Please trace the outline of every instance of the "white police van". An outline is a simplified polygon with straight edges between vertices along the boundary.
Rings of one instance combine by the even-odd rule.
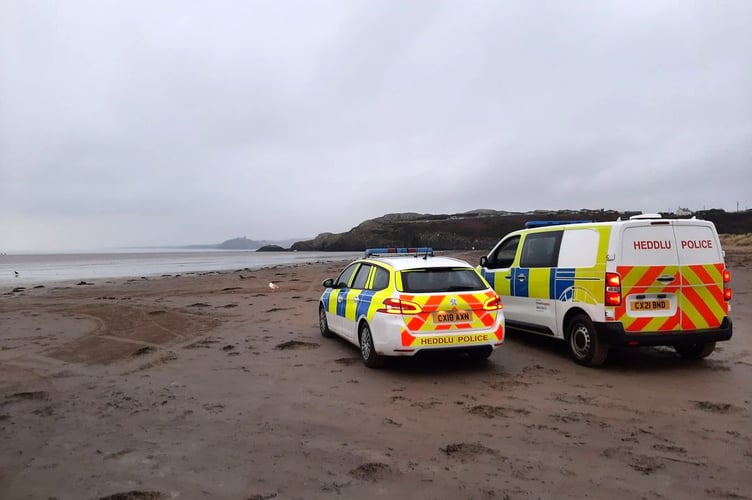
[[[658,214],[643,214],[629,219],[607,222],[569,221],[544,221],[527,223],[527,228],[505,235],[487,256],[481,257],[479,271],[502,298],[507,326],[512,329],[546,335],[565,340],[575,361],[584,365],[598,365],[604,362],[610,347],[671,346],[684,358],[704,358],[714,350],[716,342],[731,339],[732,324],[729,314],[732,293],[729,287],[730,276],[715,227],[711,222],[697,219],[664,219]]]

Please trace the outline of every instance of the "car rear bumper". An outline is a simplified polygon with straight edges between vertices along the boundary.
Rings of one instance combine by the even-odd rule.
[[[389,356],[413,356],[423,351],[469,351],[484,348],[498,349],[504,341],[504,328],[503,315],[500,311],[497,319],[490,327],[479,329],[456,329],[437,331],[410,331],[401,316],[376,313],[371,324],[372,337],[377,354]]]
[[[718,328],[710,329],[687,331],[657,332],[643,332],[637,333],[625,332],[621,323],[595,323],[594,325],[602,341],[612,346],[653,346],[699,344],[703,343],[729,340],[732,336],[732,320],[726,316]]]

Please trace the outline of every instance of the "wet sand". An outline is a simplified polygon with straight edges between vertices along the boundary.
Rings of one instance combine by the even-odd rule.
[[[664,347],[613,352],[604,368],[579,367],[567,357],[564,344],[544,338],[509,332],[505,344],[483,364],[454,358],[399,359],[376,371],[362,366],[356,348],[341,340],[321,338],[316,322],[322,279],[335,276],[345,263],[324,263],[235,272],[57,284],[0,293],[0,499],[197,498],[242,499],[333,498],[711,498],[752,499],[752,317],[752,260],[747,249],[726,249],[732,274],[734,337],[704,361],[688,362]],[[453,254],[475,263],[480,252]]]

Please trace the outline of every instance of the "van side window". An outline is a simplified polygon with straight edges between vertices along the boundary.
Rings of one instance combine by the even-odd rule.
[[[564,231],[560,246],[558,262],[558,267],[562,268],[588,268],[596,266],[598,250],[600,242],[600,234],[596,230],[587,228],[585,229],[568,229]]]
[[[520,267],[525,268],[533,268],[556,267],[556,263],[562,235],[562,231],[550,231],[546,232],[528,234],[523,245],[520,261]]]
[[[517,248],[519,244],[520,236],[515,236],[504,241],[497,249],[491,257],[488,263],[488,268],[508,268],[512,266],[516,255]]]

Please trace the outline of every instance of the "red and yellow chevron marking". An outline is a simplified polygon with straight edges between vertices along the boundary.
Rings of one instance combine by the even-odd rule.
[[[664,316],[632,318],[628,313],[626,301],[615,309],[615,319],[622,322],[626,332],[658,332],[683,331],[718,327],[728,311],[728,305],[723,298],[723,287],[722,274],[724,267],[723,263],[716,264],[683,266],[618,266],[617,271],[622,277],[622,296],[650,293],[658,293],[675,294],[679,300],[675,314],[669,317]],[[656,282],[656,278],[663,275],[675,275],[674,281],[667,283]]]
[[[685,266],[681,268],[682,288],[682,329],[687,330],[714,328],[718,327],[723,319],[728,313],[728,304],[723,297],[723,271],[725,267],[723,263]]]
[[[634,294],[656,293],[679,294],[681,281],[678,271],[678,266],[617,266],[617,272],[622,276],[622,296]],[[630,317],[627,308],[627,302],[623,301],[621,306],[615,308],[615,318],[623,324],[625,331],[632,332],[669,332],[681,329],[681,315],[680,308],[670,317],[663,316],[653,317]],[[674,281],[666,283],[656,282],[657,278],[663,275],[675,275]]]
[[[405,316],[406,324],[406,329],[402,331],[402,346],[411,346],[419,337],[412,335],[413,332],[422,333],[444,332],[449,333],[471,329],[488,329],[493,326],[499,313],[495,310],[490,311],[483,309],[483,305],[489,300],[497,297],[494,291],[487,292],[432,295],[417,295],[403,294],[398,298],[421,305],[421,312],[415,315]],[[485,335],[485,340],[471,334],[447,335],[441,338],[447,337],[440,343],[449,344],[456,344],[485,342],[494,337],[499,341],[503,340],[504,334],[503,327],[501,324],[494,333],[477,334],[481,336]],[[433,314],[438,311],[454,311],[468,311],[472,314],[470,321],[449,323],[434,323]],[[457,306],[451,304],[451,298],[457,299]]]

